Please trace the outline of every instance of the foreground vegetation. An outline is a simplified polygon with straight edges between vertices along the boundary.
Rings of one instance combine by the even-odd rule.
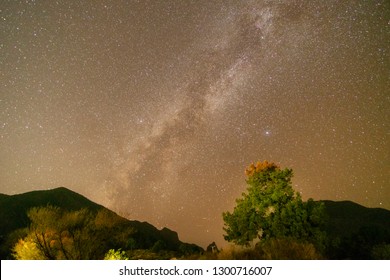
[[[29,228],[19,232],[20,238],[12,250],[12,254],[15,259],[43,259],[51,260],[66,259],[71,260],[115,258],[148,259],[164,259],[183,256],[189,254],[198,253],[203,250],[195,245],[178,242],[175,235],[165,234],[165,238],[139,233],[131,226],[127,220],[110,211],[103,209],[97,212],[93,212],[86,209],[75,211],[66,211],[57,207],[47,206],[34,208],[28,210],[28,216],[31,222]]]
[[[2,259],[105,259],[109,260],[148,259],[218,259],[222,260],[237,259],[390,259],[390,211],[383,209],[369,209],[351,202],[335,202],[329,201],[317,202],[310,199],[304,202],[299,193],[293,190],[291,181],[293,174],[291,169],[282,169],[273,163],[263,161],[249,166],[246,170],[248,189],[237,201],[233,211],[223,213],[225,238],[232,245],[219,250],[214,242],[204,250],[197,245],[184,243],[179,240],[177,233],[165,228],[159,231],[150,224],[127,220],[107,209],[88,200],[80,195],[63,188],[12,197],[4,195],[0,196],[0,217],[3,221],[3,226],[0,230],[0,251]]]

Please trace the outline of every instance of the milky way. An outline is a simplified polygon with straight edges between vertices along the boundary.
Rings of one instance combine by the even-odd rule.
[[[390,208],[390,116],[390,4],[386,1],[96,1],[82,3],[78,1],[32,1],[3,1],[0,5],[0,134],[0,192],[9,194],[65,186],[132,219],[147,221],[159,227],[168,227],[179,232],[180,239],[205,246],[213,241],[222,244],[222,212],[233,209],[235,199],[245,190],[244,168],[254,161],[267,159],[294,170],[293,186],[305,198],[343,200],[351,200],[369,207]]]

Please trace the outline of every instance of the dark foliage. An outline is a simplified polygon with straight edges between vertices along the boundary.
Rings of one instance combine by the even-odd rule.
[[[30,220],[27,215],[27,212],[34,207],[45,207],[50,206],[57,207],[65,211],[78,211],[82,209],[86,209],[94,215],[98,213],[106,213],[109,217],[103,217],[102,220],[113,219],[117,220],[114,226],[106,226],[106,230],[100,230],[96,232],[96,238],[101,238],[108,248],[117,249],[121,248],[125,250],[148,250],[162,248],[167,251],[172,251],[174,255],[181,256],[189,251],[201,253],[204,250],[197,245],[184,243],[179,240],[177,233],[166,228],[159,230],[149,223],[128,220],[76,193],[65,188],[61,187],[56,189],[44,191],[35,191],[17,195],[0,195],[0,219],[2,226],[0,229],[0,259],[12,259],[12,248],[19,239],[26,236],[30,225]],[[95,257],[100,258],[106,248]]]
[[[387,248],[390,244],[390,211],[379,208],[367,208],[358,204],[348,201],[335,202],[333,201],[323,201],[327,215],[326,230],[328,234],[328,240],[326,248],[326,256],[330,259],[369,259],[384,258],[383,254],[376,254],[380,248]]]

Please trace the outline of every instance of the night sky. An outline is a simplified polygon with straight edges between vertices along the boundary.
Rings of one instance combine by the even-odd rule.
[[[252,162],[265,159],[294,170],[293,186],[306,199],[351,200],[368,207],[390,208],[390,2],[385,0],[247,1],[62,1],[4,0],[0,5],[0,193],[12,194],[64,186],[131,219],[147,221],[159,228],[167,227],[178,232],[181,240],[206,246],[213,241],[223,245],[222,212],[234,209],[235,201],[246,188],[244,169]]]

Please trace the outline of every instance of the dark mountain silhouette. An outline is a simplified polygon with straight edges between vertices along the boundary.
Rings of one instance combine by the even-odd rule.
[[[68,211],[74,211],[86,208],[93,212],[103,210],[108,211],[117,218],[123,220],[122,229],[130,228],[134,231],[131,238],[136,248],[150,250],[154,252],[161,250],[199,252],[204,250],[197,245],[184,243],[180,241],[177,233],[167,228],[159,230],[148,222],[133,221],[120,217],[115,213],[77,193],[65,188],[62,187],[50,190],[34,191],[16,195],[10,195],[0,194],[0,259],[10,258],[11,249],[17,240],[14,236],[20,236],[16,232],[28,227],[30,222],[26,212],[31,208],[52,205]],[[337,202],[327,200],[323,202],[326,208],[327,218],[325,228],[328,236],[326,258],[333,259],[365,259],[378,258],[378,252],[386,254],[390,247],[390,210],[378,208],[368,208],[350,201],[341,201]],[[377,256],[373,256],[373,252],[377,252]]]
[[[361,259],[384,258],[388,258],[390,246],[390,211],[382,208],[368,208],[350,201],[341,201],[337,202],[327,200],[322,202],[324,202],[327,214],[326,229],[329,241],[328,242],[327,257],[331,259]],[[382,256],[374,255],[376,248],[378,253],[382,251]]]
[[[177,233],[167,228],[160,230],[147,222],[133,221],[120,217],[110,210],[98,204],[91,201],[85,197],[64,187],[54,189],[35,191],[14,195],[8,195],[0,194],[0,221],[1,225],[0,230],[0,257],[3,259],[10,257],[10,250],[14,244],[9,242],[8,238],[14,231],[29,227],[30,222],[26,212],[33,207],[51,206],[55,206],[68,211],[74,211],[86,208],[92,212],[96,212],[103,209],[110,212],[118,218],[123,219],[125,226],[130,227],[134,232],[131,237],[135,242],[138,249],[151,249],[156,243],[163,244],[164,249],[175,251],[184,250],[190,250],[199,252],[204,250],[197,245],[184,243],[179,240]]]
[[[87,208],[91,210],[96,211],[104,208],[104,207],[93,202],[81,195],[63,187],[50,190],[43,190],[35,191],[14,195],[8,195],[0,194],[0,219],[2,227],[0,229],[0,236],[5,236],[15,229],[27,227],[29,223],[29,220],[27,216],[27,212],[30,208],[34,207],[52,205],[71,211]]]
[[[327,226],[327,232],[333,236],[350,234],[357,231],[362,227],[381,227],[389,229],[390,227],[390,211],[382,208],[368,208],[350,201],[341,201],[337,202],[328,200],[322,201],[324,202],[329,219]]]

